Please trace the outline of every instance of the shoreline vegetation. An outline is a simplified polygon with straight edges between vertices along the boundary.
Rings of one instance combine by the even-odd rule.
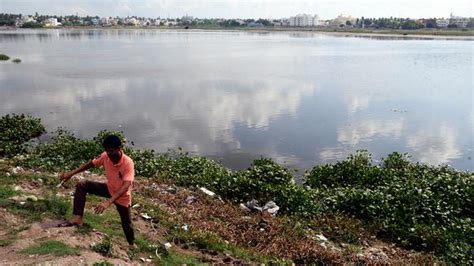
[[[363,234],[369,234],[380,240],[408,250],[414,250],[439,261],[458,264],[472,264],[474,260],[473,248],[474,242],[474,173],[456,170],[447,166],[434,166],[410,161],[407,155],[392,152],[379,164],[374,163],[369,153],[361,151],[335,164],[317,165],[305,173],[303,185],[297,185],[291,171],[268,158],[255,159],[248,169],[233,171],[208,158],[190,155],[180,149],[159,154],[151,150],[141,150],[125,144],[125,153],[134,160],[137,179],[164,182],[189,189],[204,188],[214,192],[226,203],[236,205],[254,200],[262,204],[273,200],[279,208],[278,216],[297,222],[301,228],[331,231],[331,240],[338,240],[358,246],[364,246]],[[41,172],[54,173],[76,167],[101,153],[101,140],[111,132],[103,130],[91,139],[79,139],[63,128],[58,128],[52,135],[51,142],[41,143],[36,139],[47,132],[39,118],[23,115],[12,114],[0,117],[0,156],[11,165]],[[301,262],[322,262],[308,255],[296,254]],[[340,224],[356,222],[361,229],[356,230],[347,225],[341,227]],[[122,138],[126,144],[126,139],[122,132],[112,132]],[[337,217],[338,222],[334,221],[326,217]]]
[[[425,29],[409,30],[397,29],[381,29],[341,28],[312,28],[278,27],[256,27],[252,28],[246,27],[199,27],[195,26],[183,27],[171,27],[151,26],[145,27],[123,26],[98,27],[92,26],[64,26],[62,27],[53,27],[31,28],[34,29],[62,29],[75,30],[79,29],[86,30],[108,30],[112,29],[117,30],[123,29],[124,30],[170,30],[186,30],[195,31],[199,30],[212,31],[231,31],[254,32],[284,32],[307,33],[343,34],[355,35],[378,36],[416,37],[425,38],[441,37],[448,38],[460,38],[462,37],[469,40],[474,40],[474,29]],[[0,26],[0,29],[7,30],[23,30],[29,28],[20,28],[5,26]]]

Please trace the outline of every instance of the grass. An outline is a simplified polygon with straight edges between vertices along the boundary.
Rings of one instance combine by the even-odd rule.
[[[120,220],[119,215],[115,210],[108,209],[101,215],[96,214],[92,213],[86,211],[84,215],[84,222],[88,224],[89,226],[98,230],[110,236],[117,236],[124,237],[123,229],[122,229]]]
[[[0,54],[0,61],[6,61],[10,59],[10,57],[4,54]]]
[[[110,238],[109,237],[105,237],[102,241],[103,242],[98,243],[92,247],[92,250],[104,256],[108,257],[112,256],[113,246],[113,245]]]
[[[173,238],[176,239],[183,244],[188,244],[197,248],[204,251],[212,251],[219,252],[223,254],[228,254],[232,256],[246,261],[259,262],[267,262],[271,260],[247,249],[241,248],[225,241],[220,237],[214,234],[202,231],[185,231],[181,229],[176,229],[171,231],[172,232],[169,238],[171,242]]]
[[[113,266],[113,264],[109,262],[104,260],[104,261],[96,262],[92,265],[94,266]]]
[[[76,248],[71,247],[59,241],[51,240],[33,245],[22,250],[21,252],[27,254],[48,255],[59,256],[76,255],[80,255],[80,251],[79,253]]]
[[[18,233],[29,228],[29,226],[26,226],[24,225],[18,228],[14,228],[9,231],[8,235],[5,239],[1,239],[0,242],[0,247],[3,247],[8,246],[17,240],[17,237]]]
[[[27,201],[23,204],[10,200],[0,197],[0,207],[7,208],[10,212],[14,214],[19,215],[23,218],[28,222],[39,221],[46,217],[64,217],[69,211],[70,206],[70,202],[63,198],[58,197],[54,195],[50,195],[45,199],[39,200],[35,202],[31,201]],[[13,193],[8,191],[8,189],[0,189],[4,195],[10,195],[4,193]]]
[[[172,265],[209,265],[207,264],[199,261],[193,257],[171,250],[169,250],[168,254],[162,258],[161,262],[160,260],[160,265],[167,265],[165,266]]]

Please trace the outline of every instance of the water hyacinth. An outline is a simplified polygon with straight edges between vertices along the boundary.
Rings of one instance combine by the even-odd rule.
[[[257,159],[245,170],[233,171],[207,158],[199,156],[192,156],[180,150],[158,154],[151,150],[141,150],[128,146],[124,134],[120,132],[100,131],[94,139],[79,139],[66,130],[60,128],[53,133],[51,143],[41,143],[31,149],[17,148],[12,151],[24,157],[15,157],[16,164],[52,171],[74,168],[102,153],[101,141],[107,134],[118,134],[125,144],[125,151],[135,162],[135,168],[138,178],[163,179],[181,186],[196,187],[204,187],[214,192],[223,199],[237,203],[249,201],[253,199],[263,202],[274,201],[280,208],[281,214],[304,218],[317,218],[330,213],[342,213],[352,215],[363,221],[364,225],[376,231],[378,237],[414,249],[433,252],[451,262],[468,264],[473,262],[472,248],[474,237],[474,226],[473,221],[474,177],[473,173],[458,171],[447,166],[433,166],[411,162],[406,155],[397,153],[390,154],[378,164],[374,163],[369,153],[364,151],[349,156],[346,160],[330,165],[319,165],[306,172],[304,185],[296,185],[291,171],[268,158]],[[2,136],[10,136],[3,138],[1,143],[3,148],[15,145],[21,147],[33,137],[40,135],[45,131],[38,118],[23,116],[5,116],[0,120],[4,124],[14,118],[15,123],[7,123]],[[30,135],[24,132],[36,132]]]

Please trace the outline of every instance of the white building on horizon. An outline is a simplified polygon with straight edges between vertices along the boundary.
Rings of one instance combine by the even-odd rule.
[[[49,18],[45,20],[44,19],[43,23],[45,27],[56,27],[61,25],[62,24],[58,22],[57,18]]]
[[[314,16],[307,14],[299,14],[297,15],[289,18],[289,26],[292,27],[309,27],[316,26],[318,25],[319,17],[318,15],[314,15]]]

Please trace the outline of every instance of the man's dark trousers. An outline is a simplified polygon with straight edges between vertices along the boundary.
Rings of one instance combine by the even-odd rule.
[[[85,181],[79,183],[76,187],[76,191],[74,197],[73,215],[83,216],[87,193],[92,194],[107,198],[112,198],[108,190],[106,183],[103,183],[91,181]],[[132,223],[131,218],[131,206],[125,206],[115,203],[114,203],[120,216],[121,220],[122,227],[128,242],[131,246],[134,242],[134,232]]]

